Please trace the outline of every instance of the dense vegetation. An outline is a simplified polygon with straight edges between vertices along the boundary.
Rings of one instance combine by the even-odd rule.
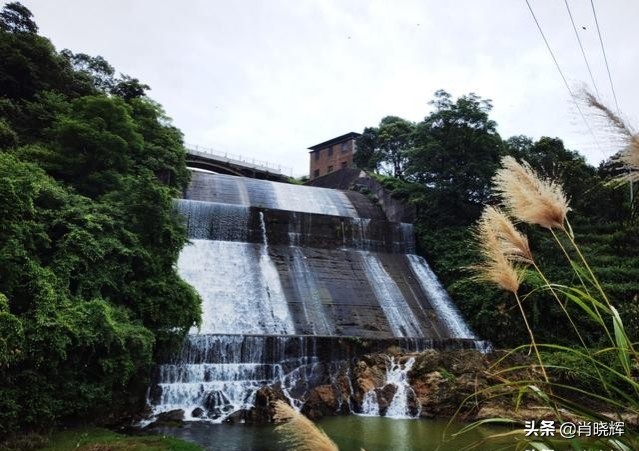
[[[528,161],[540,175],[560,181],[570,199],[571,217],[577,240],[614,304],[618,306],[629,334],[634,340],[639,339],[639,255],[638,226],[633,214],[637,204],[630,205],[627,186],[622,189],[612,187],[607,184],[618,172],[619,163],[609,161],[597,168],[591,167],[579,153],[566,149],[560,139],[544,137],[536,141],[524,136],[517,136],[504,140],[498,135],[496,123],[490,119],[491,103],[473,94],[454,99],[445,91],[437,91],[432,105],[435,109],[422,121],[416,124],[394,116],[383,118],[378,127],[366,128],[357,142],[356,164],[378,174],[377,178],[398,197],[417,206],[417,235],[420,252],[426,256],[477,333],[500,346],[512,346],[525,343],[528,337],[517,307],[507,293],[474,281],[466,268],[480,260],[477,250],[473,247],[471,227],[479,217],[483,204],[496,203],[490,193],[491,180],[502,156],[509,155]],[[545,290],[527,297],[523,304],[539,340],[570,345],[576,341],[561,309]],[[552,243],[552,237],[538,229],[524,227],[539,262],[552,282],[569,284],[576,276]],[[599,344],[601,330],[582,314],[574,312],[579,327],[592,345]],[[541,283],[532,276],[526,280],[526,291],[536,288]]]
[[[175,273],[175,261],[186,239],[184,227],[172,206],[172,199],[189,181],[181,133],[169,123],[160,106],[144,94],[149,87],[128,76],[116,76],[113,68],[102,58],[56,50],[46,38],[38,35],[30,11],[18,3],[8,3],[0,15],[0,437],[24,429],[33,429],[79,418],[89,419],[119,415],[141,405],[154,355],[172,349],[199,318],[199,300],[196,293]]]

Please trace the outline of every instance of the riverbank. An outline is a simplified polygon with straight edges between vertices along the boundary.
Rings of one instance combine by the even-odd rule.
[[[85,428],[71,429],[54,433],[50,436],[32,434],[21,437],[8,444],[0,444],[0,450],[9,451],[142,451],[203,451],[202,447],[194,443],[177,438],[172,435],[155,434],[135,435],[123,435],[107,429],[91,427],[93,428]]]

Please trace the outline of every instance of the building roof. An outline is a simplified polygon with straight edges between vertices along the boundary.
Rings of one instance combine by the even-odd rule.
[[[353,139],[354,139],[362,135],[355,132],[349,132],[349,133],[342,135],[324,142],[315,145],[307,148],[311,150],[311,153],[315,151],[320,150],[329,146]]]

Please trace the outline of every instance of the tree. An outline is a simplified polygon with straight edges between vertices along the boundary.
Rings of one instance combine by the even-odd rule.
[[[47,39],[36,34],[37,27],[29,21],[32,14],[20,4],[7,4],[0,15],[0,375],[0,443],[6,435],[26,429],[47,429],[59,423],[85,418],[116,417],[143,403],[153,359],[179,347],[188,329],[199,321],[200,303],[197,293],[180,278],[176,270],[177,257],[186,240],[186,230],[172,203],[189,179],[181,132],[171,124],[160,105],[143,94],[148,87],[131,77],[114,78],[114,69],[102,58],[66,51],[59,54]]]
[[[413,149],[409,152],[406,174],[409,179],[420,183],[429,188],[431,208],[442,208],[450,212],[452,216],[471,218],[479,214],[479,206],[488,199],[490,192],[490,182],[502,153],[502,141],[496,130],[496,124],[488,115],[492,108],[491,102],[473,94],[463,96],[453,102],[450,94],[442,90],[435,92],[435,99],[429,103],[436,109],[415,127]]]
[[[126,75],[122,75],[122,78],[116,81],[115,85],[111,88],[111,93],[121,97],[127,101],[145,96],[146,91],[151,88],[147,85],[142,83],[137,79]]]
[[[30,10],[18,2],[12,2],[5,5],[0,13],[0,29],[14,33],[24,32],[25,33],[37,33],[38,27],[32,19],[33,16]]]
[[[67,59],[72,66],[77,75],[85,76],[90,83],[96,88],[104,92],[108,92],[115,86],[116,82],[114,77],[115,71],[113,67],[101,56],[93,57],[83,53],[74,54],[71,50],[66,49],[59,53],[63,57]]]
[[[409,150],[412,144],[412,138],[414,130],[414,124],[397,116],[388,116],[383,118],[377,128],[366,128],[357,141],[357,151],[354,158],[355,164],[362,168],[377,171],[381,170],[397,178],[403,178]]]
[[[380,160],[380,154],[375,150],[379,147],[377,143],[378,133],[377,128],[373,127],[366,127],[359,138],[356,139],[356,151],[353,157],[354,164],[361,169],[377,172],[379,170]]]

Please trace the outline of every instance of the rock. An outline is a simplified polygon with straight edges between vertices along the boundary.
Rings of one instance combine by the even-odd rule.
[[[199,418],[204,414],[204,410],[202,408],[198,407],[192,411],[191,416],[196,417],[194,418]]]
[[[445,377],[438,371],[433,371],[420,378],[416,379],[412,381],[412,387],[422,410],[422,416],[443,415],[452,415],[455,411],[464,395],[457,392],[454,380]]]
[[[351,413],[351,398],[353,395],[352,388],[352,384],[348,374],[342,373],[335,380],[335,385],[338,408],[338,413],[342,414],[346,414]]]
[[[279,386],[266,386],[261,388],[256,392],[255,403],[255,407],[244,415],[244,421],[248,423],[266,423],[271,422],[274,414],[273,403],[278,400],[289,402]]]
[[[176,409],[158,414],[156,422],[167,423],[182,422],[184,419],[184,410],[180,409]]]
[[[302,410],[302,413],[311,419],[316,420],[326,416],[332,416],[336,414],[338,409],[338,402],[334,388],[330,385],[322,385],[311,390]]]
[[[385,404],[390,405],[397,391],[397,386],[393,384],[386,384],[379,392],[378,399],[380,395],[383,399]]]
[[[353,398],[356,404],[360,407],[364,396],[367,392],[383,385],[385,380],[386,368],[388,360],[386,356],[378,354],[364,355],[354,366],[353,371],[354,380],[353,387],[354,389]]]
[[[251,416],[249,411],[244,409],[241,409],[235,412],[234,412],[230,415],[224,420],[224,423],[229,424],[242,423],[246,422],[247,417]]]

